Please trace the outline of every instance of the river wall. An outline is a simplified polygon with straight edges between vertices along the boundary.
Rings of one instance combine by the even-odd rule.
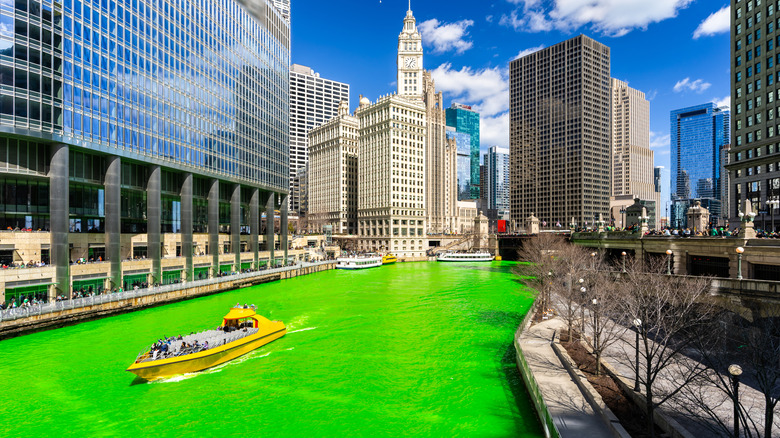
[[[130,312],[174,302],[215,294],[226,291],[253,286],[259,284],[306,275],[335,268],[336,262],[311,266],[305,266],[273,273],[262,274],[249,278],[235,278],[231,276],[222,277],[224,280],[211,284],[193,286],[170,291],[129,297],[117,300],[41,314],[4,322],[0,326],[0,340],[34,332],[51,329],[122,313]],[[130,291],[125,293],[133,295]]]
[[[514,345],[516,352],[516,362],[536,411],[538,417],[542,425],[546,438],[560,438],[560,434],[546,405],[540,389],[528,364],[520,344],[520,338],[523,331],[530,327],[538,306],[538,301],[534,301],[534,303],[528,311],[514,336]]]

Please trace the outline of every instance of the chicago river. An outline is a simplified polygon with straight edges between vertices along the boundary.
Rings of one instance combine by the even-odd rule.
[[[154,435],[236,436],[240,434],[286,436],[543,436],[517,367],[511,339],[534,297],[511,272],[512,262],[449,264],[435,263],[405,263],[352,272],[330,271],[233,291],[6,340],[0,350],[0,377],[6,389],[0,393],[0,414],[6,421],[5,431],[15,436]],[[288,335],[236,360],[205,371],[152,382],[141,381],[125,371],[140,350],[159,338],[216,327],[230,307],[238,302],[257,305],[259,314],[286,322]]]

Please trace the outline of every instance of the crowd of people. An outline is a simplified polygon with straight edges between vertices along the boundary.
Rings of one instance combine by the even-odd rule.
[[[11,264],[3,263],[0,267],[3,269],[20,269],[27,268],[44,267],[48,265],[42,261],[32,261],[32,260],[25,263],[24,262],[18,263],[9,263]]]

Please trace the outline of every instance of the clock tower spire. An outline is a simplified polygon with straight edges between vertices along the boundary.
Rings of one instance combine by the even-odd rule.
[[[411,0],[409,0],[409,8],[406,15],[403,28],[399,36],[397,66],[397,94],[403,96],[415,99],[422,99],[423,91],[423,54],[421,36],[416,26],[416,21],[411,9]]]

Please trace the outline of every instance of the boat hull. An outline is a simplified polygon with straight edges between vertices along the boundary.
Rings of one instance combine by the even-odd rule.
[[[344,269],[348,270],[365,269],[371,268],[378,267],[382,266],[382,257],[347,257],[337,259],[336,269]]]
[[[286,327],[281,323],[275,323],[273,327],[248,337],[242,338],[225,345],[188,355],[146,362],[135,363],[126,370],[146,380],[153,380],[161,378],[204,370],[229,361],[248,353],[281,337],[286,334]]]
[[[492,255],[488,254],[483,256],[480,255],[476,256],[441,255],[437,257],[437,262],[490,262],[494,259]]]

